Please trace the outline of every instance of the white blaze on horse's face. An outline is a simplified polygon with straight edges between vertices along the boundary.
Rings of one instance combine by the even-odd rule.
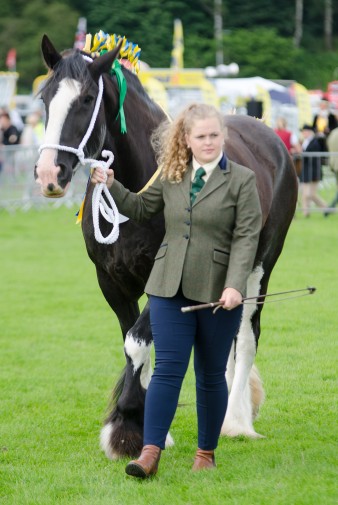
[[[49,118],[44,140],[43,144],[60,144],[60,140],[62,129],[68,113],[75,100],[79,97],[81,89],[81,85],[79,81],[67,78],[61,80],[56,94],[51,101],[49,107]],[[37,183],[41,184],[41,189],[44,196],[51,197],[59,197],[64,196],[68,188],[69,182],[64,189],[58,184],[58,175],[60,171],[60,167],[55,164],[57,153],[57,149],[44,148],[41,153],[36,166]]]

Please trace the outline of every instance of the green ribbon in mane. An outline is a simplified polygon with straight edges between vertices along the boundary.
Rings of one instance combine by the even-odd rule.
[[[117,79],[118,86],[119,92],[119,111],[117,115],[116,120],[120,115],[121,127],[121,134],[127,133],[127,129],[125,115],[123,106],[127,91],[127,83],[121,68],[121,65],[118,60],[115,60],[112,67],[111,71],[111,75],[115,75]]]

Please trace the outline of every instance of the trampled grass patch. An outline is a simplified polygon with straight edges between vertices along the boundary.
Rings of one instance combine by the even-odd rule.
[[[191,505],[228,503],[235,505],[328,505],[337,503],[337,347],[338,307],[336,289],[337,281],[338,215],[323,218],[319,213],[306,220],[298,214],[293,222],[281,257],[273,273],[269,288],[270,292],[314,286],[318,289],[314,295],[278,303],[266,304],[262,316],[262,333],[256,362],[264,380],[266,400],[255,426],[266,438],[259,440],[221,438],[217,454],[217,471],[194,474],[190,470],[196,443],[196,428],[194,378],[190,368],[183,387],[181,401],[171,431],[176,445],[163,453],[158,476],[149,481],[139,482],[127,477],[123,471],[127,460],[110,462],[100,450],[98,439],[111,391],[124,365],[122,339],[117,320],[108,307],[98,286],[94,267],[87,256],[80,228],[75,226],[74,210],[60,208],[56,210],[0,215],[1,264],[0,273],[0,503],[6,505],[130,505],[171,504]]]

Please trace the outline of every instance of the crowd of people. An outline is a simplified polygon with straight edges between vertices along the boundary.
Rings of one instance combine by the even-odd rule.
[[[323,177],[323,166],[328,161],[326,156],[319,154],[328,152],[328,138],[331,132],[338,127],[338,120],[335,114],[330,110],[330,106],[328,100],[321,100],[318,111],[315,115],[311,124],[304,124],[300,130],[299,135],[295,135],[288,127],[286,119],[282,117],[278,118],[276,122],[275,131],[284,143],[294,160],[296,169],[300,184],[301,207],[304,217],[310,217],[311,203],[314,203],[317,207],[321,209],[325,217],[329,216],[338,202],[338,190],[332,202],[328,203],[319,196],[319,185]]]

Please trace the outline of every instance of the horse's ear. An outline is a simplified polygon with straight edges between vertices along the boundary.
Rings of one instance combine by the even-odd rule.
[[[62,58],[61,54],[57,52],[47,35],[44,34],[42,40],[41,48],[45,62],[50,69],[54,69],[55,66]]]
[[[113,63],[120,51],[121,42],[116,48],[103,54],[101,57],[95,58],[88,68],[92,77],[97,82],[99,78],[103,73],[110,73],[111,68]]]

